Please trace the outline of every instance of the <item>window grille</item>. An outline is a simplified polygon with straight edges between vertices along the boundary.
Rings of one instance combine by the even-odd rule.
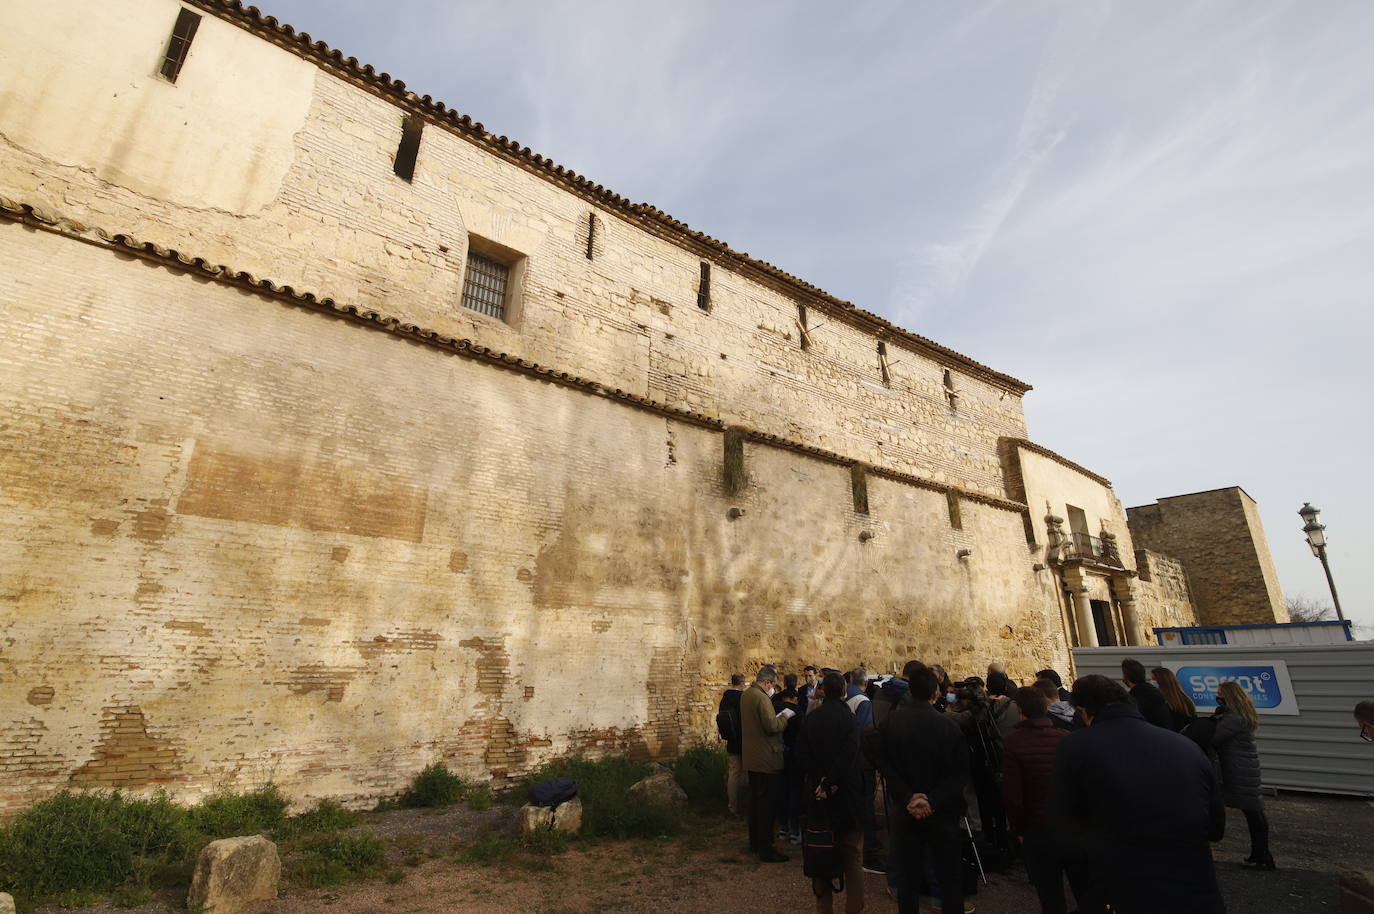
[[[706,262],[700,262],[700,278],[698,290],[697,305],[701,310],[710,311],[710,291],[711,275],[710,264]]]
[[[468,255],[462,305],[468,308],[499,319],[505,319],[506,297],[510,269],[509,265],[471,251]]]
[[[202,17],[182,7],[179,13],[160,68],[161,75],[171,82],[175,83],[187,56],[201,18]]]

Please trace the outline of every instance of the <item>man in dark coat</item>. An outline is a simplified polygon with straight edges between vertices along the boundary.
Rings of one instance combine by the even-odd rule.
[[[1221,839],[1225,814],[1212,766],[1194,742],[1168,729],[1149,724],[1118,683],[1096,674],[1075,681],[1071,695],[1089,727],[1066,735],[1060,744],[1051,787],[1049,817],[1050,828],[1068,856],[1084,865],[1092,881],[1078,898],[1080,913],[1099,914],[1110,903],[1118,914],[1224,914],[1225,908],[1216,880],[1209,842]]]
[[[898,875],[898,907],[900,914],[918,914],[922,873],[929,856],[943,912],[963,912],[959,823],[965,812],[964,789],[969,773],[969,750],[958,724],[937,712],[932,705],[941,695],[938,679],[930,669],[920,669],[910,676],[908,697],[887,717],[881,730],[882,770],[896,813],[891,825],[894,833],[888,868],[896,863]]]
[[[1066,898],[1063,887],[1063,866],[1053,845],[1046,822],[1050,784],[1060,742],[1067,734],[1066,730],[1055,727],[1048,718],[1048,699],[1041,688],[1027,686],[1017,689],[1014,698],[1021,719],[1003,741],[1002,763],[1004,796],[1010,834],[1020,845],[1030,879],[1037,888],[1042,914],[1067,914]]]
[[[860,764],[860,729],[857,719],[845,702],[846,684],[840,673],[830,673],[825,676],[818,694],[821,704],[806,719],[797,741],[797,752],[805,777],[805,793],[808,803],[808,821],[822,821],[833,830],[843,864],[847,914],[858,914],[864,907],[862,860],[863,846],[863,779]],[[833,910],[833,895],[830,880],[817,879],[812,882],[819,913],[828,914]]]
[[[1174,731],[1172,716],[1162,694],[1150,681],[1142,663],[1132,658],[1126,658],[1121,665],[1124,679],[1130,691],[1130,696],[1143,716],[1148,722]]]

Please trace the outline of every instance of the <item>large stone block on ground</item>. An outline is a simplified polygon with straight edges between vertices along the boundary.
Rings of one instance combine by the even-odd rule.
[[[538,806],[531,804],[524,804],[519,811],[519,822],[521,834],[532,834],[539,831],[549,830],[552,826],[553,818],[553,808],[544,806]]]
[[[1340,901],[1342,914],[1374,914],[1374,870],[1368,871],[1349,871],[1342,874],[1340,881]]]
[[[280,860],[274,843],[259,835],[216,840],[207,845],[198,856],[188,900],[188,908],[207,914],[236,914],[252,902],[275,899],[281,872]]]
[[[627,797],[632,801],[685,809],[688,804],[688,798],[684,790],[677,783],[668,769],[661,768],[650,775],[631,786],[627,792]]]
[[[6,893],[0,893],[0,914],[15,914],[15,904],[12,896]]]
[[[557,830],[575,834],[581,832],[583,808],[580,798],[574,796],[573,798],[555,807],[553,811],[553,828]]]
[[[548,807],[526,804],[520,808],[520,829],[522,834],[531,834],[539,831],[556,830],[577,834],[581,831],[583,807],[580,798],[575,797],[555,807]]]

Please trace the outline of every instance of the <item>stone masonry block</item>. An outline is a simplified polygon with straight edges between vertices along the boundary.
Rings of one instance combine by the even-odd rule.
[[[187,902],[189,909],[208,914],[236,914],[252,902],[276,899],[281,867],[275,844],[260,835],[214,840],[203,849],[198,857]]]

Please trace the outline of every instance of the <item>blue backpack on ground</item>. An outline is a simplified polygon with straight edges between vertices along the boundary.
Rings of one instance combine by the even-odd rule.
[[[540,782],[532,786],[528,792],[528,798],[531,805],[546,807],[555,807],[577,796],[577,788],[574,780],[566,777],[559,777]]]

